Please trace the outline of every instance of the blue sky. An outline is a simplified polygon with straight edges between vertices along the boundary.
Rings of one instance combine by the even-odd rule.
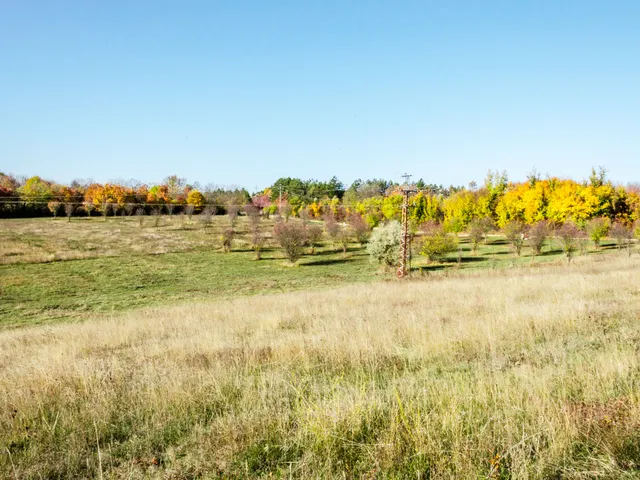
[[[280,176],[326,179],[336,175],[347,184],[357,178],[382,177],[399,181],[405,171],[430,183],[459,184],[483,180],[488,170],[507,170],[512,180],[521,180],[532,170],[582,180],[593,166],[604,165],[615,182],[640,181],[640,1],[539,0],[535,1],[243,1],[55,1],[5,0],[0,3],[0,171],[41,176],[64,183],[76,178],[110,179],[133,178],[152,183],[174,173],[196,182],[264,188]]]

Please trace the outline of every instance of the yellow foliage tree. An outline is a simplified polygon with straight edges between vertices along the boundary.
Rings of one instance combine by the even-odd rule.
[[[203,207],[205,203],[205,198],[203,194],[196,189],[192,189],[189,193],[187,197],[187,204],[193,206],[196,211],[200,211]]]

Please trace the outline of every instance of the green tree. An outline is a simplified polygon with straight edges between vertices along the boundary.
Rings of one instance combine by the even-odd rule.
[[[595,248],[598,249],[600,246],[601,240],[606,237],[609,232],[611,224],[610,220],[605,217],[597,217],[588,221],[586,226],[586,230],[589,237],[594,243]]]
[[[23,186],[18,189],[18,192],[22,200],[27,203],[38,203],[51,201],[53,197],[53,185],[49,182],[42,179],[38,176],[35,176],[28,179]]]
[[[457,236],[447,233],[442,225],[437,224],[433,222],[427,222],[422,228],[422,234],[420,242],[420,253],[428,258],[430,262],[443,260],[448,254],[457,251],[458,241]]]

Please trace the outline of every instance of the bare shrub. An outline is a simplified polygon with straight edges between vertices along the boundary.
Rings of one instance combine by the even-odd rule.
[[[135,209],[135,204],[131,203],[126,203],[124,206],[124,211],[130,216],[134,213]]]
[[[632,252],[633,238],[633,229],[620,222],[615,222],[611,229],[611,236],[615,239],[618,250],[625,249],[630,257]]]
[[[281,222],[274,225],[274,237],[277,242],[283,249],[286,256],[290,263],[294,263],[303,255],[303,248],[306,237],[305,229],[301,224]]]
[[[340,230],[340,226],[337,222],[332,212],[328,212],[323,216],[325,231],[333,243],[337,243]]]
[[[256,260],[260,260],[262,250],[266,242],[266,237],[261,228],[262,219],[260,213],[260,209],[256,206],[252,204],[247,204],[244,208],[245,213],[248,217],[251,236],[252,249],[253,249],[256,255]]]
[[[310,219],[310,215],[306,207],[299,210],[299,218],[301,219],[301,223],[306,226],[309,223]]]
[[[188,219],[191,223],[192,217],[193,215],[195,210],[195,206],[191,204],[187,204],[184,211],[187,216]]]
[[[486,219],[473,218],[468,226],[469,239],[471,243],[472,248],[472,252],[475,253],[481,241],[485,240],[487,234],[490,230],[486,221],[483,221]]]
[[[227,253],[231,251],[232,249],[233,240],[235,235],[235,231],[230,226],[222,230],[221,237],[221,241],[224,252]]]
[[[85,201],[84,203],[83,201],[83,207],[89,217],[91,216],[91,214],[95,207],[93,203],[89,201]]]
[[[229,223],[229,224],[232,228],[235,226],[237,219],[239,211],[239,207],[235,204],[231,203],[229,204],[228,204],[226,209],[227,211],[227,215]]]
[[[254,250],[256,260],[260,260],[262,251],[266,243],[266,235],[259,227],[252,229],[251,234],[252,249]]]
[[[244,206],[244,211],[249,221],[250,229],[252,232],[255,228],[259,228],[261,221],[260,209],[256,206],[252,204],[248,204]]]
[[[143,207],[138,207],[140,208],[137,208],[135,213],[138,218],[138,225],[142,227],[144,223],[144,219],[145,211]]]
[[[108,204],[108,209],[110,209],[114,217],[116,216],[119,208],[119,206],[117,203],[113,202],[112,202]]]
[[[348,248],[348,246],[352,238],[352,234],[349,228],[339,228],[336,238],[337,242],[338,242],[342,249],[343,255],[346,255]]]
[[[289,222],[288,221],[292,214],[293,210],[292,206],[288,202],[284,202],[279,210],[280,215],[284,218],[285,222]]]
[[[600,245],[602,239],[606,237],[609,232],[611,225],[610,220],[605,217],[596,217],[588,221],[586,225],[586,231],[589,237],[593,242],[596,249],[599,249]]]
[[[69,222],[70,222],[72,216],[75,210],[75,206],[71,203],[65,203],[64,206],[64,210]]]
[[[165,206],[166,209],[170,217],[171,216],[172,216],[176,206],[174,203],[167,203]]]
[[[371,234],[371,229],[368,223],[364,219],[361,215],[356,213],[349,216],[347,220],[349,225],[352,230],[356,240],[360,245],[364,245],[368,240]]]
[[[158,227],[160,222],[161,214],[162,211],[160,206],[154,206],[151,211],[153,218],[153,225],[154,227]]]
[[[522,249],[525,243],[525,235],[527,230],[526,225],[522,222],[518,220],[513,220],[506,224],[503,229],[503,234],[505,235],[506,239],[512,246],[517,256],[520,256],[522,252]]]
[[[540,255],[546,243],[550,233],[549,225],[547,221],[542,220],[537,222],[529,229],[527,238],[529,247],[530,247],[535,255]]]
[[[206,228],[211,225],[212,221],[212,216],[215,215],[215,207],[207,205],[199,215],[199,219],[202,225],[204,231],[206,232]]]
[[[322,228],[318,225],[310,225],[306,227],[306,233],[305,244],[310,247],[310,252],[312,255],[315,254],[315,248],[319,245],[321,240],[323,236],[323,232]]]
[[[567,220],[560,228],[556,230],[556,236],[560,240],[562,249],[569,263],[570,263],[575,253],[579,247],[579,239],[584,236],[581,231],[573,221]]]

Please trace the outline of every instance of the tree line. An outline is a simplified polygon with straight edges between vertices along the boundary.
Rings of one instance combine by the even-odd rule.
[[[263,190],[252,194],[242,188],[192,184],[176,175],[168,176],[159,184],[149,185],[134,181],[106,183],[75,181],[68,185],[60,185],[37,176],[22,179],[0,172],[0,216],[7,217],[56,215],[64,213],[72,215],[151,213],[160,210],[167,213],[189,210],[196,214],[204,211],[208,206],[213,208],[213,213],[224,214],[227,209],[253,205],[263,213],[299,217],[302,211],[311,218],[321,218],[329,214],[340,222],[352,214],[358,214],[372,227],[401,217],[404,185],[383,179],[357,180],[347,187],[335,177],[327,181],[281,178]],[[560,225],[569,219],[582,227],[592,218],[607,218],[611,221],[630,225],[640,218],[640,184],[615,185],[607,178],[605,169],[593,169],[587,180],[578,181],[550,176],[544,178],[533,172],[524,182],[511,182],[505,172],[490,172],[481,186],[473,182],[465,187],[430,185],[421,180],[410,186],[409,211],[410,221],[415,225],[433,222],[443,226],[447,232],[457,233],[468,230],[474,219],[491,219],[499,229],[516,220],[530,226],[544,220]]]

